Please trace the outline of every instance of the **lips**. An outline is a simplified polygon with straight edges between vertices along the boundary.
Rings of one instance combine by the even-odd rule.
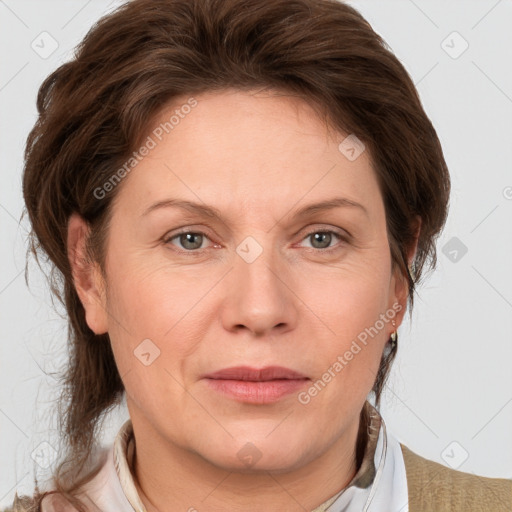
[[[238,366],[224,369],[205,376],[204,378],[230,380],[251,381],[256,382],[269,381],[281,379],[293,380],[300,379],[307,379],[307,377],[297,372],[287,368],[278,366],[271,366],[260,369],[257,369],[245,366]]]
[[[222,395],[240,402],[255,404],[269,404],[278,401],[286,396],[298,391],[304,387],[310,379],[302,374],[290,369],[278,366],[271,366],[260,369],[243,366],[228,368],[207,375],[203,377],[209,388]]]

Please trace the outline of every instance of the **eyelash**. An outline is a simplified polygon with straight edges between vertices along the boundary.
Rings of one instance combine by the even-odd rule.
[[[343,243],[347,242],[347,238],[335,230],[319,229],[315,229],[305,234],[301,241],[306,239],[314,234],[331,234],[338,238],[339,242],[335,246],[324,248],[323,249],[311,247],[305,247],[309,251],[327,254],[331,253],[340,249],[339,241]],[[162,239],[165,244],[169,244],[173,240],[184,234],[190,234],[201,235],[209,240],[208,235],[202,231],[198,230],[197,231],[188,229],[184,229],[184,230],[173,234],[170,236],[166,236]],[[195,249],[191,250],[181,249],[172,249],[179,253],[196,256],[200,256],[206,248],[202,249]]]

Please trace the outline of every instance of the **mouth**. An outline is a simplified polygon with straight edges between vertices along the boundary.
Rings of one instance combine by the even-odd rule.
[[[303,374],[287,368],[276,366],[271,366],[259,369],[244,366],[228,368],[203,376],[210,389],[241,402],[256,404],[266,404],[275,402],[294,392],[299,391],[311,380]]]

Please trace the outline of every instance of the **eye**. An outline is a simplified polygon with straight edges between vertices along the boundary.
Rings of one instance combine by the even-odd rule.
[[[186,232],[179,233],[165,239],[164,242],[169,243],[176,245],[181,249],[183,249],[188,252],[195,251],[203,248],[203,242],[208,239],[205,233],[200,232],[184,231]],[[177,243],[172,242],[176,239]]]
[[[311,231],[303,240],[311,240],[311,248],[317,250],[331,249],[335,249],[337,246],[331,246],[331,243],[337,241],[335,240],[341,241],[345,240],[341,235],[334,231],[330,230],[317,230],[315,231]]]

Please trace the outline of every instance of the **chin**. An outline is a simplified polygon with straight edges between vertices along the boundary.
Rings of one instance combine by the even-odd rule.
[[[289,435],[277,436],[270,441],[266,434],[258,437],[254,436],[250,438],[244,437],[236,437],[225,444],[212,442],[209,446],[202,450],[197,452],[200,456],[214,465],[227,471],[242,473],[274,472],[279,473],[285,473],[298,468],[304,463],[305,457],[303,453],[304,447],[311,442],[291,439]]]

